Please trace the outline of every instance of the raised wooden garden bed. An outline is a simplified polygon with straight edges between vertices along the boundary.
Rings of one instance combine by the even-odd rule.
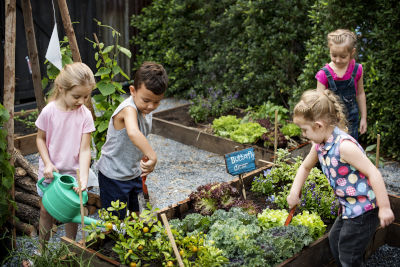
[[[226,138],[220,137],[212,134],[208,123],[206,124],[197,124],[193,122],[188,112],[190,104],[186,104],[177,107],[162,111],[153,114],[152,133],[174,140],[178,142],[221,155],[233,152],[236,149],[241,150],[250,147],[254,147],[255,154],[255,158],[270,161],[274,154],[273,150],[260,146],[245,144],[241,144]],[[297,147],[289,149],[293,157],[300,156],[298,155],[305,157],[310,150],[311,144],[307,142],[299,145]]]
[[[333,258],[330,251],[328,239],[328,234],[326,234],[304,249],[299,253],[281,263],[279,266],[335,266]],[[379,247],[385,244],[396,247],[400,247],[400,197],[393,195],[389,195],[392,208],[396,218],[395,222],[385,229],[378,228],[373,239],[368,246],[366,254],[367,258],[373,254]],[[119,262],[104,255],[100,252],[92,249],[83,247],[81,244],[65,237],[61,237],[61,241],[70,245],[70,249],[75,252],[82,255],[84,259],[92,258],[93,266],[122,266]],[[178,203],[157,211],[159,219],[162,213],[166,214],[168,219],[181,218],[189,211],[193,208],[193,202],[188,198]],[[258,169],[243,176],[243,180],[246,187],[249,187],[254,177],[258,175],[270,166],[266,166]],[[229,182],[231,185],[239,189],[241,188],[239,177]]]
[[[22,155],[26,155],[38,152],[36,144],[37,128],[27,127],[27,125],[20,121],[14,120],[14,147],[20,151]],[[16,117],[18,116],[26,119],[30,113],[37,111],[36,108],[32,110],[28,110],[23,112],[15,112],[14,116]]]

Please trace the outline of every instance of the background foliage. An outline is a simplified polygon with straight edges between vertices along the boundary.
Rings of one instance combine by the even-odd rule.
[[[211,87],[217,90],[221,90],[226,94],[233,94],[240,91],[242,101],[248,104],[260,104],[268,99],[281,103],[285,103],[297,78],[301,71],[301,62],[305,55],[304,42],[310,38],[310,26],[307,19],[307,10],[311,1],[304,0],[292,1],[274,1],[270,0],[256,1],[232,0],[213,1],[175,0],[165,1],[157,0],[144,9],[141,15],[133,16],[131,25],[140,29],[140,34],[133,41],[140,46],[140,52],[137,64],[145,60],[154,60],[163,63],[170,77],[170,94],[183,96],[187,95],[188,90],[195,89],[198,95],[202,92],[207,96],[207,89]]]
[[[226,0],[216,1],[194,0],[154,0],[141,14],[132,17],[131,25],[139,29],[139,35],[132,40],[140,47],[135,69],[145,60],[153,60],[161,63],[165,66],[170,77],[169,95],[188,97],[190,91],[195,90],[196,94],[208,98],[207,89],[221,90],[226,95],[240,94],[238,99],[242,106],[257,105],[270,100],[276,104],[282,104],[287,107],[292,106],[304,90],[316,87],[315,74],[325,63],[329,62],[329,55],[326,43],[326,33],[339,28],[348,28],[355,31],[359,37],[357,62],[362,63],[364,70],[364,81],[367,98],[368,120],[368,133],[360,138],[362,142],[375,143],[377,133],[381,133],[383,150],[387,155],[400,159],[400,138],[397,133],[400,123],[400,109],[396,109],[396,101],[400,96],[399,84],[400,38],[400,3],[394,0],[368,1],[320,0],[275,1],[269,0]]]
[[[338,28],[347,28],[355,31],[358,36],[358,44],[356,61],[363,65],[364,75],[364,84],[367,100],[367,111],[368,133],[360,136],[361,142],[376,143],[377,134],[381,134],[381,145],[386,155],[400,160],[400,137],[398,133],[400,122],[400,110],[397,106],[397,101],[400,97],[400,78],[398,74],[400,70],[400,18],[400,2],[391,0],[377,1],[358,1],[320,0],[315,2],[309,14],[312,25],[312,37],[306,44],[308,53],[305,59],[305,66],[302,73],[299,77],[299,82],[294,94],[296,100],[304,89],[315,88],[315,74],[319,68],[329,61],[329,54],[326,44],[326,34]]]

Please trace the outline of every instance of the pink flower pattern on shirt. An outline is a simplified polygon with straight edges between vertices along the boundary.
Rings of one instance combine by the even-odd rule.
[[[349,140],[353,142],[365,153],[363,149],[353,137],[336,127],[326,142],[326,143],[317,144],[316,147],[318,158],[322,168],[323,173],[327,176],[331,186],[339,199],[339,202],[342,206],[342,218],[344,219],[356,217],[376,207],[376,198],[369,181],[365,176],[352,166],[340,160],[340,152],[339,147],[342,141]]]

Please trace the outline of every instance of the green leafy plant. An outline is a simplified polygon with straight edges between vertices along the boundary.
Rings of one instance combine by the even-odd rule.
[[[295,158],[293,163],[288,162],[290,153],[285,149],[278,149],[276,155],[275,166],[255,178],[252,183],[251,191],[265,194],[268,198],[268,200],[281,209],[287,208],[287,198],[293,181],[297,171],[302,162],[302,158],[300,157]],[[336,217],[338,206],[338,202],[334,193],[325,175],[317,168],[313,168],[310,173],[302,189],[301,199],[301,203],[299,207],[300,211],[307,210],[311,212],[316,212],[325,220],[330,221]]]
[[[98,239],[104,239],[108,238],[113,239],[115,243],[112,249],[118,256],[121,263],[139,266],[145,266],[149,263],[166,266],[175,265],[176,259],[165,229],[157,217],[156,209],[154,209],[148,204],[146,209],[141,212],[139,216],[135,213],[133,213],[121,220],[113,213],[118,212],[125,212],[126,204],[119,201],[111,203],[112,207],[100,210],[99,215],[108,231],[105,232],[95,224],[84,227],[89,233],[86,239],[93,246]],[[183,236],[177,231],[173,229],[172,233],[185,266],[201,266],[214,260],[214,266],[220,266],[228,260],[222,256],[222,251],[215,247],[205,244],[205,235],[200,232],[187,237]]]
[[[218,136],[229,138],[231,133],[237,129],[239,127],[240,121],[236,116],[232,115],[228,115],[226,116],[222,116],[213,120],[212,124],[212,128],[215,134]]]
[[[257,217],[258,219],[259,225],[265,229],[267,229],[278,226],[283,226],[289,214],[287,210],[275,210],[266,208],[260,215],[259,213]]]
[[[286,136],[293,137],[298,137],[302,135],[300,127],[293,123],[289,123],[287,124],[281,128],[281,132]]]
[[[319,238],[320,237],[325,233],[326,227],[326,226],[321,219],[321,218],[318,214],[313,212],[311,213],[308,211],[303,211],[302,214],[299,214],[293,217],[291,224],[294,225],[302,225],[308,227],[311,236],[315,239]]]
[[[238,99],[238,94],[222,95],[222,90],[214,90],[214,88],[209,88],[207,96],[198,95],[193,91],[191,91],[190,96],[192,97],[191,104],[189,111],[190,116],[194,119],[196,123],[200,122],[205,121],[210,117],[218,117],[232,110],[239,105]]]
[[[230,135],[230,139],[239,143],[246,144],[250,144],[254,143],[260,139],[263,134],[267,132],[267,130],[258,123],[248,122],[249,123],[244,123],[240,124],[238,128],[233,131]]]
[[[38,116],[38,111],[36,110],[29,112],[24,111],[26,110],[21,110],[20,115],[16,116],[14,116],[14,120],[21,122],[29,128],[36,128],[35,122]]]
[[[105,142],[108,126],[111,117],[116,108],[124,99],[123,95],[125,92],[120,82],[115,81],[115,77],[120,74],[124,78],[129,81],[130,79],[118,64],[118,55],[121,53],[130,58],[132,53],[126,48],[119,45],[119,38],[121,34],[115,29],[110,26],[102,24],[100,21],[95,20],[99,26],[110,30],[114,39],[114,44],[106,46],[103,42],[97,42],[86,38],[93,46],[93,48],[97,50],[94,56],[97,63],[96,64],[97,71],[94,76],[101,78],[96,85],[100,92],[100,93],[93,96],[96,109],[100,115],[96,115],[95,122],[96,130],[93,135],[93,139],[97,150],[97,158],[99,158],[101,153],[101,148]]]
[[[243,122],[254,121],[261,119],[269,119],[273,121],[275,120],[275,111],[278,111],[277,119],[279,124],[285,124],[287,119],[289,119],[289,110],[284,107],[280,105],[273,104],[271,101],[267,101],[261,105],[252,107],[248,107],[245,111],[247,112],[246,116],[243,118]]]
[[[204,185],[198,187],[196,191],[191,193],[189,197],[194,203],[195,211],[203,215],[211,215],[215,211],[219,209],[229,210],[230,208],[234,206],[240,195],[237,189],[233,187],[226,183],[219,183],[215,182]]]
[[[10,164],[10,160],[11,156],[7,151],[7,131],[4,127],[5,123],[9,120],[9,114],[7,110],[0,103],[0,175],[1,179],[0,190],[0,229],[4,230],[4,226],[5,222],[9,219],[11,215],[10,205],[16,205],[12,201],[11,196],[9,192],[14,182],[14,167]]]

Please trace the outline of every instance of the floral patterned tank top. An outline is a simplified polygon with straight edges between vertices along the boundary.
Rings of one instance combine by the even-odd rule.
[[[364,174],[360,172],[352,166],[341,159],[339,147],[342,141],[349,140],[353,142],[365,153],[363,149],[353,137],[336,127],[328,139],[326,143],[317,144],[316,147],[319,161],[323,172],[329,180],[330,184],[339,200],[342,210],[342,218],[345,219],[356,217],[376,207],[376,200],[375,195],[367,178]]]

